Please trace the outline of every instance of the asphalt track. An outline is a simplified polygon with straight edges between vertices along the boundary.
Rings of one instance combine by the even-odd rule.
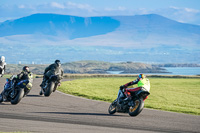
[[[23,98],[20,103],[16,105],[12,105],[8,102],[0,103],[0,132],[12,132],[16,131],[27,132],[55,133],[61,133],[65,132],[76,133],[100,133],[104,132],[113,133],[119,132],[134,133],[132,132],[141,133],[166,132],[175,133],[195,133],[200,132],[200,116],[189,115],[148,109],[144,109],[139,116],[135,117],[131,117],[127,114],[119,113],[114,114],[116,115],[109,115],[107,111],[109,103],[105,102],[90,100],[69,95],[67,95],[57,91],[53,93],[50,97],[39,96],[40,87],[41,79],[34,79],[33,88],[27,97]],[[5,78],[0,78],[0,91],[2,91],[5,82]]]

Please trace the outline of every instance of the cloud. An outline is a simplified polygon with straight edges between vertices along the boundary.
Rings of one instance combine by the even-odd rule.
[[[62,4],[60,4],[56,2],[52,2],[51,5],[51,7],[60,8],[60,9],[64,9],[66,7]]]
[[[55,2],[51,2],[49,8],[53,8],[68,9],[78,9],[91,11],[95,9],[94,8],[87,4],[80,4],[72,2],[61,3]],[[49,5],[48,3],[47,5]]]
[[[189,8],[181,8],[172,6],[169,8],[176,10],[177,11],[181,11],[191,13],[199,13],[200,11],[195,9]]]
[[[67,2],[67,6],[69,7],[81,9],[89,10],[93,10],[94,8],[87,4],[80,4],[71,2]]]
[[[25,5],[20,5],[17,7],[21,8],[25,8]]]
[[[195,9],[190,8],[186,8],[172,7],[168,7],[170,8],[160,9],[153,11],[153,12],[169,18],[183,23],[191,23],[200,25],[200,11]]]
[[[124,7],[120,6],[117,8],[109,8],[107,7],[103,10],[108,11],[123,11],[128,10]]]

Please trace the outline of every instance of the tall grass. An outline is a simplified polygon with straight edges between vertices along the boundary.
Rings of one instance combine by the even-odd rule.
[[[148,108],[163,110],[191,114],[200,115],[200,80],[197,78],[159,78],[149,77],[149,79],[151,83],[151,87],[150,94],[147,100],[145,100],[145,107]],[[65,93],[71,94],[73,95],[85,97],[91,99],[100,100],[104,101],[111,102],[115,99],[116,99],[119,88],[119,86],[136,79],[136,77],[107,77],[103,78],[92,78],[78,79],[76,80],[63,82],[61,86],[57,89]]]

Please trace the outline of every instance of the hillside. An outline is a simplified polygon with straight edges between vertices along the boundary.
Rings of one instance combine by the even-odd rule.
[[[119,21],[115,20],[110,17],[90,17],[88,18],[73,16],[54,14],[33,14],[33,15],[14,20],[15,21],[7,21],[1,24],[0,27],[0,37],[7,36],[17,35],[38,34],[48,35],[55,36],[61,36],[66,38],[64,39],[73,39],[78,38],[87,37],[104,34],[114,31],[120,25]]]
[[[83,74],[108,74],[107,70],[108,71],[121,71],[124,73],[156,73],[156,72],[160,73],[165,72],[164,69],[162,69],[156,66],[153,66],[149,64],[140,63],[128,62],[117,63],[113,63],[98,61],[79,61],[75,62],[71,62],[62,64],[62,67],[64,71],[64,73]],[[16,65],[17,64],[8,64],[6,68],[6,73],[14,73],[16,74],[20,72],[24,65],[20,64]],[[43,74],[44,70],[48,65],[30,65],[29,63],[30,70],[35,74]]]
[[[65,73],[88,73],[93,74],[100,73],[104,74],[109,73],[106,71],[121,71],[124,73],[136,73],[140,72],[147,73],[164,72],[161,68],[147,64],[141,63],[128,62],[116,63],[103,62],[95,61],[77,61],[79,62],[75,62],[67,63],[63,64],[63,66]]]

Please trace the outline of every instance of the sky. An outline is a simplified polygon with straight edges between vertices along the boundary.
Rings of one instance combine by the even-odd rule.
[[[133,15],[152,14],[157,14],[175,20],[179,22],[200,25],[200,0],[0,0],[0,22],[2,22],[27,16],[37,13],[51,13],[69,15],[89,17],[92,16],[115,16],[124,15],[128,16]]]

